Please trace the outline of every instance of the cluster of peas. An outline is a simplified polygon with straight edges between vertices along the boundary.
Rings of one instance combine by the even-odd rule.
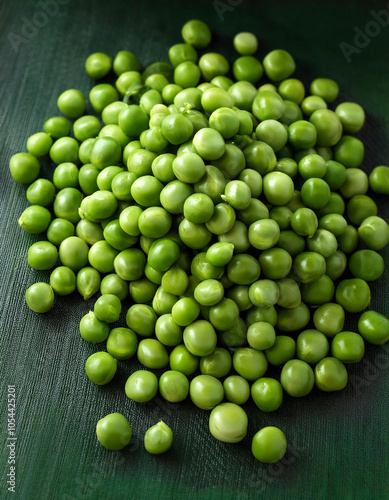
[[[117,77],[115,84],[99,83],[90,90],[89,101],[100,118],[86,114],[86,99],[80,91],[71,88],[60,95],[57,106],[66,117],[52,117],[45,122],[44,131],[33,135],[27,141],[28,152],[13,155],[9,165],[13,179],[29,186],[27,190],[28,207],[18,220],[21,227],[33,235],[47,231],[47,240],[33,244],[28,251],[28,265],[37,270],[52,270],[50,283],[36,283],[26,291],[27,305],[39,314],[51,309],[55,295],[67,295],[76,290],[87,300],[101,290],[93,310],[80,319],[80,335],[89,342],[106,342],[107,352],[97,352],[86,359],[86,375],[97,384],[106,384],[114,377],[118,362],[135,356],[148,369],[133,372],[125,384],[126,396],[139,403],[150,401],[158,392],[169,402],[183,401],[189,394],[195,406],[210,411],[209,425],[211,434],[221,441],[238,442],[247,435],[247,416],[242,406],[250,396],[261,411],[272,412],[281,406],[284,391],[294,397],[307,396],[315,385],[323,391],[342,390],[348,381],[345,364],[362,360],[365,340],[376,345],[389,341],[389,320],[372,309],[361,314],[357,332],[343,331],[345,312],[360,313],[370,305],[369,282],[378,279],[384,271],[384,260],[378,252],[389,242],[389,225],[378,216],[375,201],[366,194],[368,189],[389,195],[389,167],[379,166],[368,177],[362,169],[364,143],[353,135],[364,125],[364,111],[357,103],[343,102],[333,111],[327,107],[339,96],[336,82],[321,77],[313,81],[307,98],[302,81],[291,78],[296,66],[291,54],[283,50],[272,50],[261,63],[255,56],[258,41],[252,33],[239,33],[233,40],[239,56],[231,67],[235,82],[229,77],[230,63],[219,53],[197,53],[211,42],[211,33],[203,21],[191,20],[182,29],[183,42],[169,48],[170,64],[156,62],[141,75],[141,64],[133,53],[121,50],[113,60],[103,52],[90,55],[86,61],[86,72],[94,79],[104,78],[113,70]],[[97,438],[108,449],[121,449],[130,442],[132,430],[125,416],[115,412],[97,422]],[[286,449],[285,435],[276,427],[267,427],[256,433],[251,444],[254,457],[266,463],[281,459]],[[145,447],[151,453],[162,453],[170,447],[174,436],[167,425],[161,421],[146,432]],[[39,177],[39,157],[48,155],[56,165],[52,182]],[[127,327],[108,328],[119,319],[123,304],[129,294],[132,302],[126,313]],[[265,376],[269,364],[281,368],[280,381]],[[271,83],[256,87],[264,72]],[[171,367],[159,378],[151,371]],[[349,278],[343,278],[348,265]]]

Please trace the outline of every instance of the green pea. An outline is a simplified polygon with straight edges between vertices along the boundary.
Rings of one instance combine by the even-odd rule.
[[[138,346],[137,355],[139,362],[148,368],[152,369],[156,369],[163,368],[168,364],[169,358],[168,354],[165,348],[162,343],[155,339],[148,338],[140,341]]]
[[[50,223],[51,219],[51,215],[49,211],[45,208],[41,206],[37,205],[31,205],[24,210],[20,217],[18,221],[19,226],[25,231],[30,234],[38,234],[44,232],[48,227]]]
[[[182,373],[187,376],[192,375],[196,370],[198,366],[199,362],[198,357],[190,353],[186,347],[182,343],[174,348],[170,354],[170,366],[172,370],[180,371]]]
[[[368,306],[370,302],[370,291],[369,286],[363,279],[355,278],[351,279],[342,280],[338,285],[336,289],[336,302],[340,304],[347,312],[360,312]]]
[[[95,269],[90,267],[84,267],[78,271],[76,281],[77,290],[84,299],[86,300],[94,295],[99,290],[101,279],[99,272]]]
[[[277,120],[283,115],[284,111],[284,103],[282,98],[276,93],[272,91],[265,90],[258,92],[253,101],[252,107],[252,111],[253,115],[261,121],[268,120]]]
[[[262,411],[268,412],[272,412],[276,410],[281,406],[283,399],[283,390],[281,385],[278,381],[273,378],[265,377],[261,377],[252,384],[251,389],[251,395],[254,402],[258,408]]]
[[[198,408],[206,410],[211,410],[223,400],[224,394],[223,384],[216,378],[209,375],[197,375],[190,383],[190,397],[192,401]]]
[[[190,353],[197,356],[207,356],[213,352],[215,348],[217,339],[214,328],[210,322],[203,320],[197,320],[185,328],[183,335],[184,344]]]
[[[312,123],[316,129],[317,135],[317,139],[316,146],[334,146],[340,140],[342,133],[342,125],[338,116],[333,111],[326,109],[318,109],[311,114],[309,121]],[[337,158],[334,159],[338,162]]]
[[[236,219],[236,215],[234,210],[230,204],[224,203],[218,203],[214,208],[213,214],[206,223],[206,227],[211,233],[219,235],[229,231],[232,227]]]
[[[104,342],[107,338],[109,334],[109,327],[107,323],[102,321],[98,319],[93,311],[91,311],[84,316],[83,316],[80,322],[79,327],[80,333],[83,338],[89,342]]]
[[[118,413],[111,413],[98,421],[96,428],[97,437],[100,443],[106,448],[110,450],[119,450],[124,448],[130,442],[132,435],[132,430],[130,425],[124,416]]]
[[[327,104],[325,100],[321,97],[320,96],[312,95],[313,96],[308,96],[303,100],[301,104],[301,108],[304,114],[308,115],[306,116],[311,116],[316,110],[321,109],[325,109],[327,108]]]
[[[209,428],[212,435],[221,442],[234,443],[241,441],[247,435],[248,418],[246,412],[239,406],[230,402],[223,403],[215,407],[212,411],[209,418]]]
[[[287,278],[280,279],[276,281],[279,291],[279,298],[276,304],[284,308],[292,308],[296,307],[300,304],[301,300],[301,295],[300,288],[296,281],[292,278],[285,277]]]
[[[56,248],[52,243],[44,241],[40,241],[35,243],[31,245],[28,251],[28,263],[33,269],[38,270],[48,270],[52,269],[55,265],[57,261],[58,257],[58,252]]]
[[[84,114],[86,107],[86,100],[84,96],[81,91],[74,89],[70,89],[63,92],[59,97],[57,102],[58,107],[63,114],[69,118],[73,119],[78,118]]]
[[[74,271],[78,271],[87,264],[88,260],[88,253],[89,249],[86,243],[82,239],[75,236],[71,236],[63,240],[60,245],[59,250],[59,256],[60,260],[63,265],[68,267]]]
[[[298,279],[303,283],[309,283],[314,281],[320,278],[326,271],[326,262],[323,256],[315,252],[303,252],[295,257],[294,264],[294,272]]]
[[[288,139],[290,144],[296,149],[301,149],[312,148],[315,144],[317,140],[317,131],[314,125],[309,122],[305,120],[299,120],[294,122],[289,126],[288,133]]]
[[[326,259],[326,274],[334,281],[341,277],[346,269],[347,265],[347,258],[345,254],[341,250],[337,250],[336,252]]]
[[[339,92],[339,88],[336,82],[330,79],[324,78],[318,78],[313,80],[310,87],[311,94],[318,96],[324,99],[328,103],[332,103],[337,97]]]
[[[225,376],[230,372],[232,365],[232,361],[231,356],[227,349],[218,347],[216,347],[214,351],[207,356],[200,357],[200,369],[201,373],[213,376],[217,378],[221,378]]]
[[[125,392],[127,397],[139,403],[144,403],[149,401],[154,398],[157,393],[158,389],[158,380],[155,374],[149,371],[145,370],[138,370],[131,374],[127,380],[125,386]]]
[[[45,283],[39,282],[34,284],[28,288],[25,294],[25,299],[28,306],[32,311],[39,313],[44,313],[49,311],[53,307],[55,295],[52,287]]]
[[[277,242],[279,238],[280,232],[279,227],[275,220],[269,219],[263,219],[257,221],[250,225],[248,234],[249,240],[252,246],[258,249],[263,250],[273,247]]]
[[[333,339],[331,345],[331,350],[333,357],[338,359],[344,363],[352,363],[359,362],[363,357],[365,349],[364,345],[364,341],[362,337],[358,334],[353,332],[345,331],[337,334]]]
[[[295,69],[295,62],[293,58],[287,51],[281,49],[277,49],[268,53],[263,60],[263,64],[265,72],[269,79],[273,81],[279,81],[284,80],[288,78],[294,73]]]
[[[159,390],[162,397],[166,400],[170,402],[179,402],[184,400],[188,396],[189,392],[189,383],[187,378],[181,371],[168,370],[163,373],[159,380]]]
[[[383,166],[376,166],[371,172],[369,176],[369,181],[370,187],[374,192],[382,194],[389,194],[389,167]]]
[[[111,273],[114,269],[114,260],[119,252],[108,244],[105,240],[101,240],[92,245],[89,250],[88,257],[89,264],[98,271],[102,273]]]
[[[358,139],[352,136],[344,135],[337,143],[334,148],[334,159],[348,168],[358,168],[361,164],[363,160],[364,156],[364,146],[362,142]]]
[[[50,278],[50,285],[56,294],[61,296],[71,294],[76,288],[76,277],[73,271],[68,268],[63,266],[59,266],[51,273]]]
[[[255,434],[252,441],[252,453],[256,459],[264,463],[273,463],[282,459],[286,452],[287,444],[284,433],[278,428],[269,426],[262,429]]]
[[[197,20],[190,20],[184,24],[181,33],[182,37],[186,43],[190,44],[196,48],[205,48],[210,43],[211,39],[211,33],[209,28],[203,21]]]
[[[373,250],[363,249],[364,250],[359,250],[352,254],[349,260],[349,268],[351,272],[355,278],[360,278],[366,281],[372,281],[376,280],[381,277],[384,271],[385,267],[384,260],[378,253]]]
[[[235,351],[233,357],[233,366],[236,372],[247,380],[252,381],[256,380],[261,377],[265,374],[268,366],[268,363],[265,356],[263,352],[250,348],[239,347]]]
[[[147,430],[144,437],[144,442],[145,448],[149,453],[154,454],[159,454],[164,453],[169,450],[172,444],[173,440],[173,434],[170,428],[161,420],[161,421]]]
[[[269,348],[274,344],[276,337],[274,328],[271,324],[264,322],[258,322],[250,325],[247,331],[247,340],[250,346],[255,349],[260,350],[265,350]]]
[[[359,131],[362,127],[364,123],[365,119],[365,114],[363,108],[359,104],[351,102],[343,102],[336,107],[335,112],[339,117],[343,127],[344,131],[350,133],[355,133]]]
[[[337,237],[339,250],[347,254],[351,254],[357,249],[359,241],[359,235],[357,229],[350,225],[347,225],[345,231],[341,235]]]
[[[277,335],[274,344],[264,352],[268,363],[274,366],[281,366],[294,357],[296,349],[296,344],[295,340],[291,337],[282,335]]]
[[[297,256],[299,254],[304,251],[305,247],[305,241],[303,237],[298,235],[293,231],[286,230],[284,231],[280,231],[279,239],[276,246],[281,248],[285,250],[293,257]]]
[[[57,139],[69,135],[71,130],[71,122],[67,118],[61,117],[55,116],[57,117],[52,117],[46,120],[43,127],[46,133],[50,135],[55,139]]]
[[[201,70],[202,75],[205,81],[211,81],[214,77],[227,74],[229,70],[229,64],[226,58],[222,55],[218,53],[208,52],[210,53],[203,54],[200,58],[198,64]]]
[[[375,216],[370,216],[365,219],[361,224],[358,229],[358,235],[360,239],[364,242],[367,247],[373,250],[380,250],[386,246],[389,241],[389,227],[385,220],[379,217]]]
[[[142,337],[150,337],[154,334],[155,330],[155,325],[157,320],[157,316],[154,310],[149,305],[141,304],[133,304],[128,310],[126,316],[126,322],[129,328]]]
[[[224,390],[226,399],[230,402],[235,404],[242,405],[248,401],[250,394],[250,388],[249,384],[246,379],[238,375],[231,375],[224,380],[223,385]]]
[[[343,329],[345,318],[345,313],[343,308],[340,304],[332,303],[327,303],[318,307],[315,311],[313,315],[313,321],[316,329],[324,334],[328,337],[333,337]]]
[[[278,308],[276,328],[281,331],[286,332],[290,332],[300,330],[304,328],[308,323],[310,319],[310,310],[303,301],[299,305],[294,308]]]
[[[297,339],[296,347],[297,353],[297,357],[301,360],[311,364],[316,364],[326,356],[329,350],[329,344],[327,339],[325,335],[319,331],[313,329],[309,329],[300,333]]]
[[[372,344],[383,344],[389,340],[389,320],[383,315],[375,311],[370,310],[363,313],[360,317],[358,323],[358,329],[364,340]]]
[[[305,361],[293,359],[286,362],[281,372],[281,384],[284,390],[292,397],[302,397],[308,395],[311,391],[313,387],[315,379],[313,370]]]
[[[326,357],[317,364],[315,368],[315,378],[316,386],[321,390],[327,392],[342,390],[347,385],[348,379],[347,371],[343,363],[339,360],[333,357]]]
[[[113,357],[109,353],[103,352],[97,352],[88,357],[85,364],[85,368],[86,374],[90,380],[98,385],[104,385],[111,381],[115,374],[117,369],[117,364]]]

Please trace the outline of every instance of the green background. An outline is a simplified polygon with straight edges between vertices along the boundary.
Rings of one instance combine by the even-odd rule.
[[[24,187],[13,182],[7,166],[12,154],[25,150],[27,136],[42,129],[44,120],[57,113],[56,99],[66,88],[78,88],[87,94],[93,83],[83,70],[84,59],[92,52],[103,51],[113,56],[119,50],[132,50],[145,64],[166,59],[169,46],[180,41],[180,28],[185,21],[196,16],[208,22],[214,34],[213,48],[233,60],[232,37],[238,31],[252,31],[258,35],[260,58],[273,48],[290,49],[297,62],[296,76],[307,84],[315,76],[333,77],[341,87],[341,100],[354,100],[364,105],[368,122],[360,136],[366,145],[364,168],[367,172],[377,165],[389,163],[389,66],[388,62],[389,26],[384,28],[347,62],[340,47],[341,42],[353,44],[356,26],[362,30],[373,19],[370,10],[388,9],[388,2],[255,2],[234,0],[179,2],[70,0],[60,5],[56,14],[32,36],[23,39],[14,51],[15,41],[29,21],[44,22],[38,13],[47,2],[15,0],[0,3],[0,201],[0,267],[1,402],[8,384],[17,386],[17,445],[16,494],[11,498],[26,499],[192,499],[225,498],[308,499],[312,498],[377,499],[389,498],[389,346],[367,346],[366,358],[357,365],[349,367],[350,385],[341,393],[325,394],[315,390],[305,399],[286,398],[281,409],[273,414],[263,414],[250,403],[245,405],[250,419],[248,437],[236,446],[218,442],[208,433],[208,414],[190,404],[170,405],[158,400],[139,407],[127,399],[122,388],[127,377],[138,366],[132,361],[121,363],[114,381],[106,387],[93,386],[84,375],[84,361],[98,347],[84,342],[78,334],[78,321],[93,305],[93,300],[85,303],[77,297],[60,298],[51,312],[40,316],[29,311],[24,302],[24,290],[34,282],[48,279],[48,273],[35,272],[27,266],[27,248],[40,238],[26,234],[17,226],[17,218],[27,205]],[[282,463],[265,467],[251,457],[250,442],[254,433],[265,425],[276,425],[285,431],[290,447]],[[93,432],[98,419],[115,410],[128,416],[135,434],[132,443],[122,452],[110,452],[100,447]],[[174,448],[163,457],[148,456],[141,443],[146,429],[162,418],[174,430]],[[372,286],[372,308],[388,314],[389,272]],[[0,422],[2,444],[0,498],[12,497],[6,490],[6,411],[2,404]],[[389,217],[388,201],[378,196],[380,215]],[[346,326],[350,329],[356,328],[354,317]]]

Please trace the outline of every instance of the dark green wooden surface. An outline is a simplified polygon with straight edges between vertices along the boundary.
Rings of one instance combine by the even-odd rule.
[[[132,361],[121,363],[115,381],[105,388],[89,384],[83,372],[84,359],[99,348],[85,343],[78,334],[78,321],[94,304],[81,302],[77,297],[60,298],[51,313],[38,317],[24,305],[24,290],[35,281],[48,279],[48,274],[32,271],[25,260],[29,245],[40,238],[25,234],[17,225],[17,218],[26,206],[25,188],[13,182],[8,171],[9,156],[25,149],[26,137],[42,129],[43,121],[56,113],[56,99],[61,91],[73,87],[88,93],[92,83],[82,69],[87,54],[101,50],[113,55],[124,48],[135,52],[145,64],[166,59],[169,46],[180,41],[180,26],[193,16],[207,21],[214,32],[214,49],[233,59],[232,36],[243,29],[258,34],[260,57],[273,48],[288,48],[297,59],[297,76],[307,83],[315,76],[329,76],[339,81],[342,99],[359,101],[367,111],[367,125],[360,135],[366,143],[365,171],[389,161],[389,27],[375,25],[377,35],[359,41],[349,63],[342,52],[341,42],[353,45],[358,30],[374,29],[372,9],[389,18],[387,2],[258,2],[225,0],[204,2],[100,1],[51,1],[52,17],[46,19],[41,13],[50,2],[15,1],[0,2],[0,205],[0,314],[2,403],[8,386],[15,384],[17,393],[16,493],[7,493],[6,408],[1,404],[0,424],[2,444],[0,498],[35,499],[72,499],[219,498],[314,499],[318,498],[379,499],[389,498],[389,381],[389,348],[368,346],[365,360],[349,369],[351,384],[340,394],[313,393],[303,400],[286,399],[282,408],[274,414],[263,414],[247,403],[250,420],[248,437],[236,446],[216,442],[207,430],[208,414],[188,404],[166,405],[161,400],[140,407],[127,400],[122,385],[136,366]],[[114,410],[127,415],[135,432],[132,444],[121,453],[107,452],[96,442],[94,429],[97,419]],[[250,438],[260,427],[274,424],[284,430],[291,448],[281,464],[265,467],[251,457]],[[166,456],[152,457],[143,449],[142,439],[146,428],[162,418],[174,429],[175,447]],[[373,287],[372,307],[388,315],[389,272]],[[381,216],[389,217],[388,203],[384,197],[377,197]],[[39,29],[30,28],[32,22],[42,23]],[[355,329],[355,318],[346,327]]]

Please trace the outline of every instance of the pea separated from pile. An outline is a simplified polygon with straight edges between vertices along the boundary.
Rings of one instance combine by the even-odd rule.
[[[88,99],[77,89],[67,89],[58,97],[58,107],[64,116],[48,118],[41,131],[27,139],[27,153],[17,153],[9,160],[12,178],[28,186],[26,194],[29,205],[21,215],[18,224],[29,234],[46,233],[47,239],[33,244],[28,251],[28,263],[34,270],[51,271],[49,283],[36,283],[26,291],[26,303],[39,314],[51,310],[57,295],[68,295],[76,291],[86,300],[98,294],[93,309],[80,320],[80,335],[90,343],[106,343],[106,351],[95,352],[85,361],[86,376],[97,385],[108,384],[116,374],[117,363],[136,356],[145,369],[133,371],[125,384],[125,395],[139,404],[152,400],[158,393],[169,402],[181,402],[189,396],[196,407],[210,411],[209,430],[216,439],[231,443],[240,442],[247,435],[248,419],[243,406],[251,396],[260,411],[273,412],[281,406],[285,392],[294,397],[307,396],[315,385],[322,391],[339,391],[348,384],[347,364],[362,360],[366,343],[379,344],[389,341],[389,319],[370,309],[370,284],[384,273],[384,262],[380,252],[389,241],[389,227],[367,190],[389,195],[389,167],[377,166],[368,176],[362,169],[365,145],[354,135],[364,126],[365,114],[361,105],[349,101],[334,105],[340,89],[332,79],[316,78],[307,90],[301,81],[292,77],[297,65],[287,50],[274,49],[261,60],[256,56],[259,42],[253,33],[239,33],[232,42],[239,55],[232,65],[222,54],[204,51],[211,41],[211,30],[200,20],[187,21],[182,30],[183,41],[169,48],[170,63],[155,63],[144,70],[136,55],[122,50],[113,59],[103,52],[89,55],[84,66],[90,78],[106,80],[93,86]],[[114,412],[99,420],[96,430],[99,441],[108,449],[117,450],[127,446],[133,433],[125,416]],[[265,426],[252,437],[252,455],[268,464],[281,459],[286,452],[286,438],[280,429]],[[162,420],[147,431],[144,440],[146,450],[154,455],[168,451],[174,438],[171,430]],[[55,165],[52,181],[40,177],[40,157],[48,157]],[[357,332],[343,330],[347,313],[361,313]],[[265,376],[269,365],[279,368],[280,380]],[[126,327],[117,323],[124,308]],[[153,370],[165,370],[158,380]],[[116,84],[106,83],[114,75]]]

